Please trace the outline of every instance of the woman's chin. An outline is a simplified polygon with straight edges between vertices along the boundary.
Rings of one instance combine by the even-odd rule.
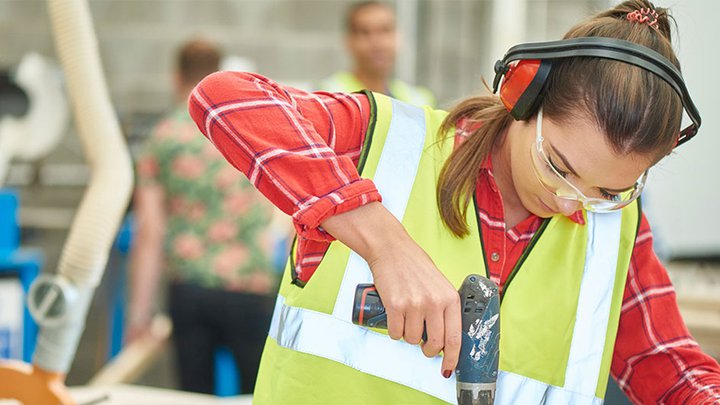
[[[549,218],[557,214],[558,212],[549,207],[539,196],[535,196],[537,209],[533,213],[539,217],[544,218]]]

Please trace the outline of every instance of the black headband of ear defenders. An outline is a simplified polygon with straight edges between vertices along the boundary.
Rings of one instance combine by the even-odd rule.
[[[642,68],[653,73],[669,84],[680,97],[684,108],[693,123],[681,131],[676,146],[683,144],[696,135],[701,124],[701,117],[688,92],[680,71],[664,57],[652,49],[632,42],[614,38],[598,37],[582,37],[571,39],[556,41],[520,44],[510,48],[502,60],[498,61],[495,66],[496,75],[493,84],[493,91],[496,92],[501,78],[507,71],[509,63],[518,60],[538,59],[543,60],[573,57],[595,57],[615,60],[634,65]]]

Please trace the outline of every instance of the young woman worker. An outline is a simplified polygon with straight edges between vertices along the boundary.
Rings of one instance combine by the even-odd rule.
[[[448,112],[413,107],[375,93],[309,93],[285,87],[257,74],[219,73],[206,78],[191,94],[189,110],[200,129],[267,198],[293,217],[299,236],[281,287],[254,394],[257,404],[421,404],[455,402],[453,374],[460,345],[460,309],[457,288],[467,273],[486,274],[500,286],[502,292],[500,367],[496,404],[601,404],[610,372],[633,401],[640,403],[712,403],[720,401],[720,366],[701,351],[683,324],[666,272],[653,253],[650,229],[637,200],[650,168],[696,132],[701,120],[687,93],[671,45],[667,11],[640,0],[623,3],[573,27],[559,44],[513,49],[495,69],[503,79],[499,94],[470,98]],[[357,283],[373,280],[388,312],[388,336],[350,324],[352,296]],[[680,132],[683,107],[695,123]],[[428,341],[420,342],[424,325]]]

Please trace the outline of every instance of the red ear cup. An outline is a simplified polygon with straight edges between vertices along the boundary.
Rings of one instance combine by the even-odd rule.
[[[528,87],[532,81],[540,65],[540,60],[522,60],[510,64],[507,71],[504,76],[502,84],[500,88],[499,95],[502,102],[508,111],[512,111],[520,97]]]
[[[550,71],[551,65],[550,61],[533,59],[535,60],[521,60],[508,66],[508,70],[504,75],[503,81],[499,91],[500,99],[507,109],[516,120],[526,120],[534,113],[541,99],[541,93],[544,83],[548,76]]]

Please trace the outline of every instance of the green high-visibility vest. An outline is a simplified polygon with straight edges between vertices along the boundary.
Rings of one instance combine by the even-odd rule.
[[[412,86],[398,79],[391,79],[388,86],[389,95],[394,98],[421,107],[426,106],[435,107],[436,101],[432,93],[427,89],[422,87]],[[334,74],[321,82],[319,90],[331,92],[357,92],[365,89],[365,87],[353,73],[345,71],[341,71]]]
[[[561,214],[543,222],[507,280],[501,307],[500,369],[495,404],[602,404],[617,330],[625,281],[639,221],[639,205],[635,203],[619,212],[604,214],[585,213],[586,225],[579,225]],[[385,333],[351,324],[352,303],[356,284],[373,282],[367,263],[343,244],[334,241],[307,285],[293,284],[293,263],[289,263],[283,278],[254,393],[255,404],[422,404],[455,403],[455,380],[441,377],[441,357],[426,359],[418,346],[390,339]],[[436,265],[457,288],[469,273],[486,274],[479,222],[473,209],[467,215],[471,235],[459,240],[440,221],[435,193],[439,173],[453,146],[452,136],[445,142],[437,142],[436,133],[446,113],[428,108],[418,108],[381,95],[368,93],[372,108],[372,117],[358,169],[363,177],[373,179],[383,198],[383,205],[401,221],[414,240],[430,255]]]

